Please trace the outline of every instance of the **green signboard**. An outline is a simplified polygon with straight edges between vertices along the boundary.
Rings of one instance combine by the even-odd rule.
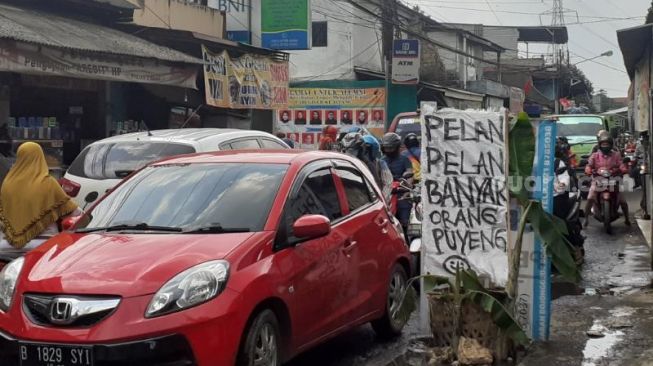
[[[262,36],[262,46],[266,48],[282,50],[298,50],[309,49],[310,31],[311,24],[310,17],[310,0],[261,0]]]

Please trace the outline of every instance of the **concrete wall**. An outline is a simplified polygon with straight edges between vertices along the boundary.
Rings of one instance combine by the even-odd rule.
[[[439,49],[439,54],[444,66],[447,77],[446,81],[456,82],[459,87],[465,87],[467,81],[480,80],[483,78],[483,69],[481,63],[478,59],[483,58],[483,50],[481,46],[467,39],[461,34],[455,31],[442,30],[438,31],[433,31],[428,33],[429,38],[433,39],[450,47],[460,50],[464,50],[467,54],[474,55],[477,59],[470,57],[464,56],[442,48]]]
[[[140,26],[180,30],[196,32],[219,38],[224,38],[224,15],[220,12],[214,9],[208,7],[186,3],[182,0],[144,0],[146,4],[143,8],[134,10],[133,21]]]
[[[327,21],[328,35],[327,47],[315,47],[311,50],[297,51],[291,51],[291,61],[290,68],[292,80],[318,80],[341,79],[355,79],[354,67],[360,67],[381,72],[383,68],[381,52],[381,31],[380,24],[375,17],[357,9],[352,5],[344,1],[338,1],[324,0],[312,0],[312,15],[313,21]]]

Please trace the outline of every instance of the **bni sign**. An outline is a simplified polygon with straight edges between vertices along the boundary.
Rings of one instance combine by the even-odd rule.
[[[420,61],[420,47],[419,40],[394,40],[393,49],[392,78],[392,82],[395,84],[403,84],[414,85],[419,83]]]

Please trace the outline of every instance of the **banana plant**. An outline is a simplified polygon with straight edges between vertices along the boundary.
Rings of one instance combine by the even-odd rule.
[[[535,156],[536,143],[532,125],[527,114],[522,111],[519,116],[509,135],[509,172],[513,183],[510,188],[510,195],[517,200],[523,211],[520,221],[515,246],[509,250],[509,276],[506,288],[509,297],[514,300],[516,296],[522,248],[523,235],[527,224],[530,224],[536,235],[540,237],[547,253],[550,257],[552,264],[565,279],[575,283],[580,280],[580,273],[571,253],[572,247],[566,238],[568,232],[564,221],[545,211],[540,202],[530,199],[524,182],[532,173]]]
[[[468,301],[476,304],[489,314],[501,332],[510,338],[515,344],[527,346],[530,342],[527,336],[504,303],[496,294],[485,289],[474,272],[470,270],[458,270],[454,279],[446,277],[431,275],[425,275],[412,278],[407,283],[407,287],[403,294],[400,307],[396,308],[392,316],[405,321],[416,308],[417,297],[412,284],[416,281],[422,279],[424,289],[428,294],[441,297],[453,302],[456,312],[453,319],[455,332],[452,348],[456,351],[459,338],[462,334],[462,320],[461,309],[464,302]]]

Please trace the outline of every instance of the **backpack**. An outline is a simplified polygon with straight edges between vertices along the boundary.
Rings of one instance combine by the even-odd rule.
[[[409,148],[407,151],[407,156],[411,163],[414,176],[413,178],[416,182],[421,180],[421,164],[420,160],[415,157],[410,150]]]

